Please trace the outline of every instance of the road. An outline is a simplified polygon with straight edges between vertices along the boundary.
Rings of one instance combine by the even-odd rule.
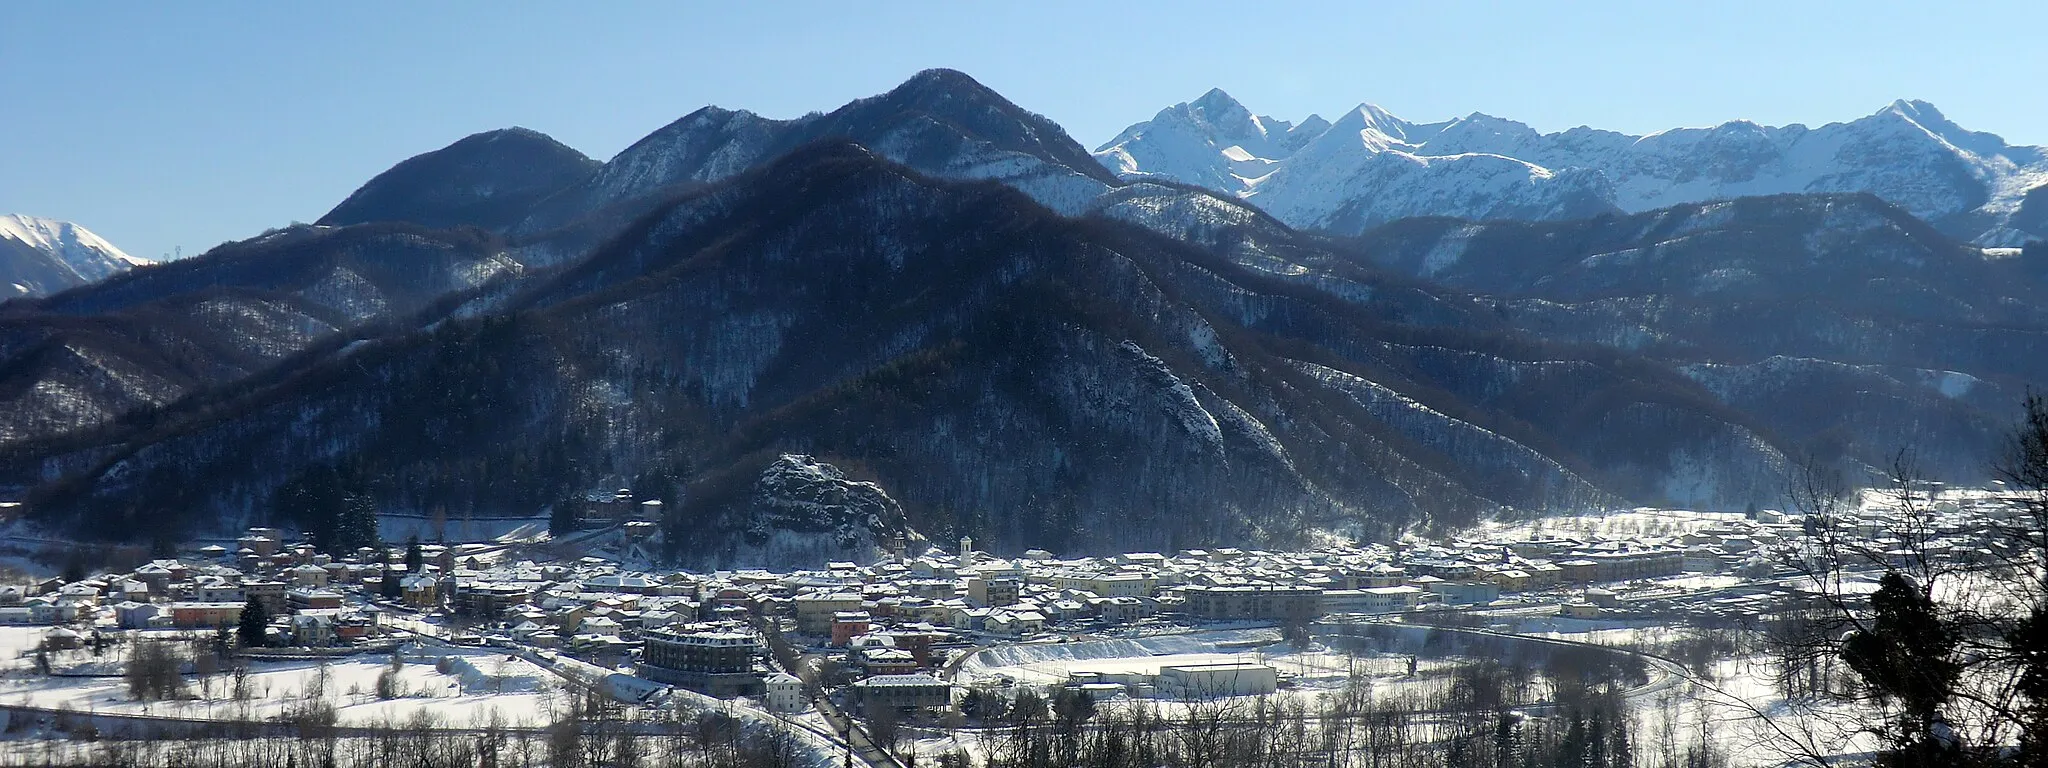
[[[903,768],[903,764],[891,753],[874,745],[866,732],[849,716],[842,712],[830,701],[828,696],[820,696],[815,702],[816,709],[836,731],[845,735],[842,743],[851,745],[855,755],[872,768]]]

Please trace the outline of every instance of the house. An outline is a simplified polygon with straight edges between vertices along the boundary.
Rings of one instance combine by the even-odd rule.
[[[803,683],[800,679],[785,672],[777,672],[764,679],[764,702],[769,710],[780,713],[795,713],[804,709]]]
[[[1111,625],[1131,622],[1151,616],[1156,612],[1156,602],[1144,598],[1133,596],[1109,596],[1090,599],[1088,604],[1093,613]]]
[[[159,606],[148,603],[129,601],[115,605],[117,625],[124,629],[146,629],[152,627],[157,617],[164,612]]]
[[[134,579],[147,585],[149,591],[158,594],[164,594],[168,592],[170,583],[174,580],[172,569],[163,564],[154,562],[143,565],[134,572]]]
[[[327,586],[332,576],[326,568],[308,563],[288,570],[292,585],[304,588],[319,588]]]
[[[60,588],[57,593],[60,599],[67,600],[80,605],[90,606],[97,605],[101,595],[101,588],[95,583],[81,582]]]
[[[1012,611],[992,608],[984,620],[983,629],[991,633],[1012,636],[1020,636],[1043,631],[1044,616],[1036,611]]]
[[[298,646],[311,647],[324,647],[334,645],[336,637],[336,613],[328,611],[309,611],[291,616],[289,625],[294,644]]]
[[[406,605],[416,608],[430,608],[438,606],[439,585],[435,579],[425,575],[415,575],[404,578],[400,583],[402,599]]]
[[[63,627],[59,627],[49,631],[43,639],[42,647],[47,650],[57,651],[79,649],[83,644],[83,636],[77,631]]]

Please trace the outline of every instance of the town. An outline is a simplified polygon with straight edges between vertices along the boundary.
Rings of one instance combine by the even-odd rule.
[[[427,542],[326,553],[271,527],[123,571],[0,586],[0,638],[14,653],[0,682],[0,710],[10,733],[62,727],[84,711],[104,718],[93,728],[145,729],[238,717],[275,720],[294,697],[332,701],[333,722],[368,726],[424,710],[524,728],[542,726],[556,690],[583,690],[632,707],[712,709],[791,731],[826,757],[839,751],[879,766],[915,761],[920,747],[897,748],[899,727],[943,723],[992,690],[1086,695],[1090,701],[1194,702],[1342,690],[1376,662],[1388,681],[1413,677],[1437,661],[1408,644],[1343,643],[1363,626],[1542,626],[1551,638],[1590,637],[1602,629],[1742,625],[1802,590],[1796,564],[1815,534],[1813,520],[1772,510],[1722,513],[1646,509],[1488,525],[1445,538],[1281,552],[1220,548],[1068,559],[1036,549],[1009,558],[977,550],[974,542],[809,570],[689,572],[648,568],[643,555],[657,528],[627,491],[559,540],[523,529],[489,541]],[[1984,532],[2023,513],[2024,497],[2002,491],[1933,488],[1914,504],[1872,492],[1831,527],[1886,552],[1902,525],[1935,532],[1920,548],[1954,560],[1996,556]],[[172,680],[158,691],[138,682],[143,658],[171,647]]]

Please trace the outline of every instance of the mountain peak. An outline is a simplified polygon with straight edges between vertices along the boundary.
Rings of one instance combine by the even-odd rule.
[[[1242,104],[1220,88],[1211,88],[1200,97],[1189,103],[1190,106],[1208,114],[1216,114],[1230,112],[1249,112]]]
[[[1392,135],[1399,136],[1401,128],[1407,125],[1406,121],[1394,115],[1389,111],[1377,105],[1369,103],[1361,103],[1346,116],[1355,115],[1368,127],[1380,129]]]
[[[922,70],[913,75],[905,81],[904,85],[938,85],[950,87],[970,86],[981,87],[980,83],[968,74],[952,68],[936,67]]]
[[[1922,100],[1897,99],[1879,113],[1891,112],[1910,118],[1916,121],[1929,120],[1939,122],[1946,122],[1946,118],[1932,103]]]
[[[932,96],[961,94],[984,95],[1001,99],[994,91],[967,74],[957,70],[945,68],[932,68],[918,72],[884,95],[884,99],[907,99],[921,103]]]
[[[1389,144],[1407,144],[1407,132],[1410,124],[1377,105],[1362,103],[1338,119],[1330,128],[1331,132],[1342,131],[1374,134],[1370,136],[1363,136],[1374,151],[1385,150]]]

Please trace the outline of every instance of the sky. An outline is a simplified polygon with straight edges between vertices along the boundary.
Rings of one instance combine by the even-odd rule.
[[[2048,144],[2048,48],[2030,42],[2048,23],[2048,2],[1926,3],[1720,0],[1685,2],[1170,2],[579,2],[75,2],[10,5],[0,39],[0,211],[75,220],[138,257],[187,256],[294,221],[313,221],[380,170],[475,132],[516,125],[539,130],[599,159],[706,103],[788,118],[884,91],[924,67],[959,68],[1023,106],[1054,119],[1090,149],[1163,108],[1220,86],[1257,112],[1291,120],[1372,102],[1411,120],[1441,120],[1481,111],[1552,131],[1583,125],[1639,133],[1739,119],[1812,125],[1864,116],[1899,98],[1930,100],[1958,124],[2025,144]]]

